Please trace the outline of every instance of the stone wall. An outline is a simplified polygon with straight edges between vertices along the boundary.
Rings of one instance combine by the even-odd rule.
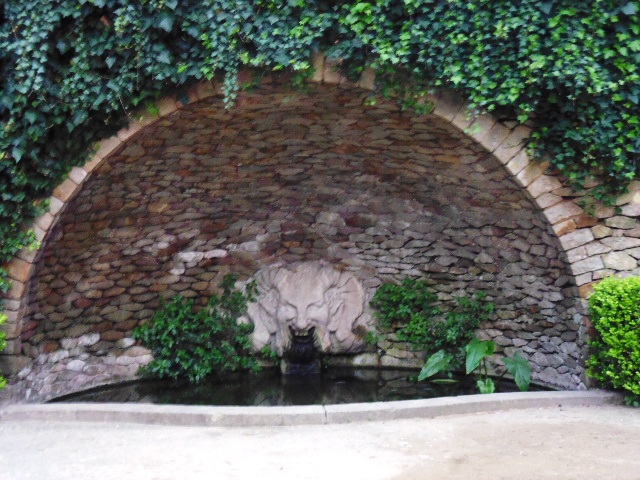
[[[483,283],[487,279],[501,286],[505,276],[514,277],[521,274],[485,271],[492,266],[478,261],[481,253],[487,253],[485,258],[506,260],[500,256],[505,242],[517,250],[514,243],[518,238],[523,249],[528,241],[528,251],[521,251],[524,257],[519,268],[530,264],[534,276],[546,268],[534,262],[550,261],[549,278],[542,282],[546,289],[537,290],[547,295],[565,295],[561,301],[548,300],[560,310],[549,308],[543,300],[531,306],[536,319],[524,320],[516,329],[517,322],[504,319],[510,326],[497,323],[498,329],[487,328],[484,333],[495,336],[499,344],[513,338],[504,348],[521,345],[531,357],[537,354],[537,377],[561,386],[570,381],[570,388],[577,388],[583,385],[577,378],[582,369],[572,364],[579,356],[585,326],[582,312],[585,299],[594,283],[608,274],[639,275],[638,260],[640,258],[640,181],[631,182],[630,193],[619,199],[618,208],[596,207],[595,216],[589,215],[581,208],[577,194],[562,185],[558,179],[545,173],[547,163],[531,162],[523,145],[530,133],[529,128],[489,116],[472,114],[461,100],[445,91],[430,98],[435,105],[431,123],[451,135],[451,142],[444,142],[436,152],[427,132],[415,132],[405,129],[405,138],[397,137],[397,141],[408,139],[413,142],[413,156],[423,160],[406,159],[412,170],[399,165],[394,155],[408,145],[386,144],[383,130],[373,134],[373,137],[353,143],[359,134],[357,119],[354,128],[345,129],[335,139],[331,158],[320,158],[313,168],[314,176],[321,165],[338,172],[345,154],[352,155],[345,167],[367,165],[369,141],[378,160],[359,178],[360,187],[368,183],[391,184],[390,189],[402,190],[403,186],[420,181],[417,191],[406,190],[407,201],[416,195],[415,204],[420,205],[424,198],[438,192],[441,183],[475,181],[487,173],[487,181],[493,178],[496,182],[521,191],[518,202],[522,201],[527,214],[522,218],[534,225],[532,229],[509,226],[504,233],[498,225],[476,221],[479,226],[461,226],[476,214],[472,208],[481,209],[492,203],[493,185],[483,181],[475,186],[481,203],[466,205],[458,199],[459,189],[453,186],[437,200],[428,200],[416,213],[405,200],[397,212],[398,217],[409,211],[416,216],[408,220],[409,226],[398,231],[400,224],[377,230],[378,222],[386,222],[390,219],[380,219],[377,208],[386,198],[398,200],[388,195],[391,191],[376,189],[382,197],[377,203],[372,198],[363,197],[365,203],[361,212],[355,206],[346,216],[340,213],[341,220],[333,215],[337,211],[313,212],[291,224],[280,222],[282,245],[286,242],[287,251],[265,254],[263,264],[278,255],[288,261],[294,258],[325,258],[326,254],[320,254],[325,246],[322,240],[340,239],[331,248],[332,262],[358,271],[370,290],[375,288],[376,282],[403,275],[426,275],[433,284],[439,284],[440,295],[444,297],[464,291],[466,285],[485,288]],[[167,214],[190,215],[192,212],[165,210],[166,198],[160,198],[164,188],[167,198],[173,199],[171,187],[177,179],[199,177],[201,173],[189,164],[190,155],[210,154],[208,169],[220,168],[220,175],[235,171],[241,177],[245,173],[248,162],[241,154],[234,158],[220,159],[221,165],[211,155],[212,146],[200,143],[196,151],[179,152],[190,145],[171,145],[158,136],[158,130],[177,123],[180,126],[182,115],[187,119],[194,119],[194,111],[213,104],[213,122],[231,122],[209,132],[200,124],[207,119],[197,119],[198,123],[191,125],[193,132],[186,133],[193,141],[200,131],[200,141],[209,134],[211,142],[219,142],[225,155],[233,147],[224,143],[234,135],[234,115],[222,113],[219,101],[220,85],[207,82],[193,87],[186,97],[166,98],[157,103],[159,118],[147,115],[133,117],[130,126],[97,146],[96,155],[85,166],[74,168],[68,177],[52,194],[49,211],[38,218],[32,228],[46,248],[33,252],[25,250],[4,267],[9,272],[13,287],[4,295],[4,312],[9,320],[2,328],[7,333],[8,347],[0,354],[0,368],[9,376],[11,385],[0,394],[0,401],[33,401],[86,385],[103,383],[131,377],[138,365],[149,361],[147,352],[133,345],[129,335],[131,325],[155,308],[159,296],[168,295],[171,291],[204,294],[215,285],[223,269],[233,269],[247,276],[260,252],[274,246],[274,241],[262,242],[251,228],[265,229],[267,234],[273,234],[268,229],[277,227],[264,223],[254,226],[231,222],[232,227],[220,229],[214,218],[207,220],[215,233],[224,233],[229,248],[220,248],[207,240],[197,246],[188,228],[184,232],[164,233],[132,242],[134,230],[120,232],[120,251],[94,250],[103,239],[97,237],[83,248],[93,248],[92,253],[104,259],[102,265],[91,268],[120,268],[110,255],[122,255],[121,252],[141,250],[135,268],[138,272],[125,272],[133,266],[123,266],[123,274],[126,277],[91,283],[87,290],[87,281],[64,259],[49,273],[58,287],[51,289],[52,305],[44,306],[44,312],[54,307],[53,314],[66,334],[55,333],[56,327],[34,307],[33,297],[47,295],[40,290],[43,270],[50,259],[52,249],[47,247],[54,239],[57,245],[69,215],[88,214],[90,209],[101,209],[104,205],[91,199],[77,200],[84,188],[90,186],[101,175],[108,174],[110,163],[121,161],[124,150],[131,148],[130,161],[149,161],[139,154],[140,149],[159,148],[156,151],[174,167],[162,184],[150,186],[152,194],[160,199],[142,211],[145,218],[125,215],[135,219],[136,224],[117,227],[133,227],[143,220],[162,222]],[[365,71],[357,85],[351,85],[335,72],[332,65],[321,54],[313,57],[316,74],[312,80],[338,92],[336,99],[317,102],[315,98],[283,91],[274,96],[275,91],[269,91],[270,78],[262,79],[264,87],[255,93],[261,95],[268,92],[276,110],[285,109],[290,114],[280,132],[292,136],[276,147],[287,151],[313,138],[314,124],[322,116],[329,115],[331,126],[349,115],[335,114],[336,106],[331,102],[344,101],[347,108],[361,109],[363,96],[373,87],[375,77],[371,71]],[[470,251],[474,258],[458,257],[450,252],[459,251],[458,238],[467,232],[487,236],[490,229],[494,230],[490,237],[501,241],[493,256],[479,243],[482,251]],[[431,223],[432,217],[424,217],[424,211],[434,207],[429,202],[446,206],[448,210],[430,212],[439,217],[463,218],[449,228],[440,222],[439,240],[423,240],[414,235],[430,236],[433,232],[423,227],[413,227],[428,220]],[[277,181],[270,191],[262,191],[263,196],[275,195],[273,192],[288,184],[303,180],[309,168],[291,164],[270,181]],[[452,152],[451,142],[469,146],[473,153],[489,158],[488,152],[493,154],[491,168],[483,171],[479,163]],[[70,327],[56,315],[61,309],[91,311],[95,325],[88,329],[79,316]],[[218,188],[193,187],[194,198],[200,201],[232,201]],[[444,268],[445,272],[426,271],[422,263],[407,268],[411,261],[399,257],[400,250],[415,250],[415,240],[427,243],[414,253],[429,265],[428,269]],[[257,112],[266,106],[256,95],[243,95],[235,113]],[[250,152],[257,152],[256,161],[266,163],[254,166],[256,175],[273,166],[262,155],[264,146],[259,143],[249,147]],[[259,135],[278,126],[264,124],[240,137],[236,146],[240,150],[246,148],[251,135]],[[181,279],[171,283],[173,277],[182,277],[200,269],[208,270],[197,274],[203,277],[199,281],[191,282],[186,287]],[[95,226],[102,231],[117,226],[117,221],[107,218],[112,212],[110,209],[100,224],[97,216]],[[253,199],[234,199],[236,209],[233,214],[252,207]],[[354,152],[340,150],[340,146],[351,145],[361,149],[360,156],[354,156],[361,164],[353,163]],[[399,114],[393,105],[382,104],[372,110]],[[115,312],[127,312],[128,305],[145,304],[143,309],[119,314],[128,320],[121,319]],[[302,240],[296,226],[311,218],[314,220],[306,227]],[[115,319],[95,323],[96,310]],[[139,173],[141,180],[157,174],[150,170]],[[373,119],[383,126],[387,120],[386,113]],[[524,327],[535,322],[543,331],[529,332],[532,327]],[[123,301],[116,293],[121,288],[128,289]],[[243,185],[243,181],[235,178],[225,185]],[[521,275],[516,283],[528,282],[529,274]],[[151,276],[148,272],[157,267],[161,277]],[[570,339],[576,331],[578,340],[574,348]],[[351,240],[351,234],[373,236]],[[122,207],[126,212],[132,202],[124,200]],[[141,290],[138,284],[144,280],[151,283]],[[393,186],[395,175],[404,182]],[[550,315],[548,323],[541,321],[540,316]],[[394,137],[401,133],[401,128],[390,132]],[[142,190],[129,192],[133,196],[144,193]],[[337,232],[328,236],[323,233],[327,229]],[[377,273],[372,277],[366,273],[372,268]],[[332,200],[331,188],[324,196]],[[298,126],[293,119],[304,117]],[[58,303],[71,305],[66,307],[52,306]],[[385,361],[396,362],[390,354]],[[565,258],[570,268],[561,266]],[[211,195],[202,197],[202,192],[210,191]],[[349,198],[356,205],[360,198]],[[380,246],[365,248],[357,244]],[[364,262],[366,267],[357,267],[358,262]],[[286,205],[286,196],[278,200]],[[399,238],[396,243],[381,244]],[[121,285],[136,284],[132,289]],[[78,202],[89,201],[90,207]],[[493,222],[495,220],[490,213],[487,218]],[[272,139],[281,139],[275,132]],[[179,168],[174,165],[177,162],[185,168]],[[466,195],[475,201],[476,195]],[[473,267],[464,265],[471,260]],[[578,285],[578,294],[572,287]],[[124,308],[114,302],[123,302]],[[67,329],[77,326],[75,332]],[[468,274],[459,272],[467,268]],[[117,206],[122,199],[114,200]],[[525,295],[531,301],[530,292]],[[461,211],[470,215],[459,215]]]
[[[402,113],[392,101],[365,107],[366,91],[317,85],[309,93],[297,93],[275,86],[264,86],[242,96],[238,108],[226,112],[219,97],[190,105],[141,131],[99,166],[53,228],[35,268],[22,329],[22,353],[30,362],[17,376],[29,400],[43,399],[85,386],[129,378],[151,357],[129,337],[135,325],[150,318],[162,299],[178,294],[204,302],[227,271],[246,279],[268,264],[323,260],[354,274],[362,283],[369,299],[380,284],[409,276],[426,278],[443,301],[481,290],[497,305],[496,317],[482,329],[503,350],[519,349],[531,360],[537,380],[568,388],[582,387],[580,359],[584,333],[577,292],[559,244],[545,218],[499,162],[480,145],[436,117]],[[417,357],[401,345],[381,344],[385,354],[378,360],[381,366],[414,365]]]

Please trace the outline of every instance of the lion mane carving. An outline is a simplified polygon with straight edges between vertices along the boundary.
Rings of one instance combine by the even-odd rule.
[[[296,264],[288,266],[273,266],[260,271],[254,276],[258,289],[258,301],[249,304],[246,321],[254,324],[253,345],[256,350],[268,346],[281,356],[288,350],[294,337],[305,337],[312,335],[317,351],[325,353],[356,353],[364,347],[366,334],[369,330],[371,320],[365,312],[365,294],[359,281],[352,274],[338,271],[325,262],[317,261]]]

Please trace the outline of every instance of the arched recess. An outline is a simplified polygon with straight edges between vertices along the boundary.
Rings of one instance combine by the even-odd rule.
[[[640,202],[639,185],[633,184],[631,193],[621,200],[622,215],[616,215],[613,209],[599,209],[595,218],[587,216],[573,198],[571,192],[564,188],[556,178],[545,174],[547,164],[531,163],[523,144],[530,133],[528,128],[518,125],[505,125],[489,115],[473,117],[464,104],[454,96],[445,93],[431,98],[435,106],[434,114],[462,131],[489,152],[501,163],[537,206],[557,236],[561,246],[559,254],[566,256],[581,296],[585,296],[591,284],[606,275],[617,271],[637,272],[638,250],[640,246],[637,219]],[[56,189],[51,199],[50,210],[36,221],[34,228],[39,238],[46,241],[63,213],[79,192],[93,171],[137,133],[186,106],[173,99],[167,99],[158,103],[159,118],[141,117],[115,136],[101,143],[93,159],[84,166],[73,169],[68,179]],[[6,307],[9,318],[8,327],[9,347],[4,356],[9,372],[17,373],[23,365],[21,334],[29,326],[23,324],[23,316],[26,311],[29,283],[39,252],[23,252],[7,267],[14,282],[12,290],[7,294]],[[322,84],[338,85],[347,88],[354,87],[337,75],[321,55],[315,59],[318,74],[314,80]],[[220,93],[215,84],[203,83],[189,91],[189,104],[204,100]],[[371,89],[374,80],[372,72],[366,72],[356,86],[365,89]]]

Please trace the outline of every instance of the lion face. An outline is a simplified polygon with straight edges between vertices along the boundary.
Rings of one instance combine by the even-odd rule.
[[[357,326],[363,324],[364,292],[357,279],[349,273],[337,271],[323,262],[307,262],[288,267],[271,267],[261,271],[255,277],[258,287],[259,297],[257,302],[249,305],[247,320],[254,324],[253,342],[255,348],[270,347],[281,355],[289,349],[293,341],[313,341],[318,351],[328,353],[352,353],[359,350],[363,345],[363,340],[354,332]]]

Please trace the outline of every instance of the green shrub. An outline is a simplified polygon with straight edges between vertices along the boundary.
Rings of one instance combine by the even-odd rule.
[[[443,350],[454,357],[454,364],[458,365],[463,357],[462,347],[474,337],[474,331],[482,321],[486,320],[494,307],[492,303],[483,301],[486,295],[478,291],[472,299],[464,297],[457,298],[455,307],[445,314],[436,303],[438,299],[424,281],[406,277],[400,285],[388,283],[382,285],[376,292],[370,304],[374,311],[374,315],[378,322],[378,332],[384,332],[396,329],[398,340],[410,343],[415,350],[424,351],[428,356],[439,350]]]
[[[394,323],[401,323],[406,324],[416,317],[433,318],[440,314],[440,309],[433,305],[438,300],[436,295],[429,289],[425,282],[411,278],[405,278],[400,285],[389,283],[382,284],[375,293],[370,305],[375,309],[375,316],[381,329],[390,329]]]
[[[589,343],[590,349],[590,356],[587,362],[587,374],[601,382],[604,387],[625,390],[635,396],[640,396],[640,277],[618,278],[610,276],[594,287],[594,292],[589,298],[589,310],[596,335]]]
[[[156,313],[151,323],[141,325],[134,330],[133,336],[153,352],[153,360],[142,369],[143,373],[157,378],[186,379],[192,382],[198,382],[213,374],[245,370],[257,371],[260,367],[257,357],[254,353],[249,335],[253,332],[253,324],[238,324],[237,320],[247,311],[247,303],[254,300],[256,291],[254,284],[249,284],[244,293],[234,288],[235,280],[234,275],[226,275],[219,286],[223,289],[221,295],[214,295],[210,298],[206,307],[195,311],[193,299],[185,299],[178,295],[163,305]]]

